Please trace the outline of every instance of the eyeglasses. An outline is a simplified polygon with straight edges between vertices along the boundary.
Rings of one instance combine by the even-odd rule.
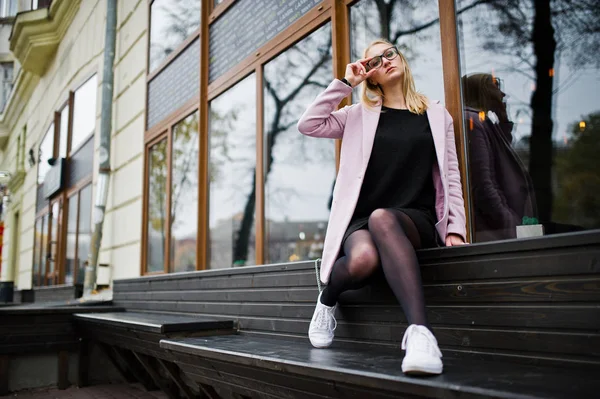
[[[387,49],[380,55],[374,57],[369,60],[366,64],[366,68],[367,72],[372,69],[379,68],[383,63],[382,56],[391,61],[396,58],[399,54],[398,49],[394,46]]]
[[[504,84],[503,85],[503,80],[497,77],[493,77],[493,82],[496,87],[500,90],[502,91]]]

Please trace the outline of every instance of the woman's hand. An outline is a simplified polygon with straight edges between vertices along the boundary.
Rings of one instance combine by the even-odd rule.
[[[366,79],[373,75],[376,71],[376,69],[373,69],[367,73],[365,65],[371,58],[364,58],[366,59],[361,59],[353,63],[348,64],[346,68],[345,75],[345,79],[350,83],[352,87],[355,87]]]
[[[461,236],[457,234],[451,233],[447,235],[445,242],[446,246],[451,246],[464,245],[466,244]]]

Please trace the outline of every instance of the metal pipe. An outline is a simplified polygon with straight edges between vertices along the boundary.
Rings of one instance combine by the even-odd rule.
[[[115,56],[117,7],[117,0],[107,0],[107,8],[104,55],[103,70],[101,114],[100,131],[100,147],[98,152],[99,162],[99,173],[96,190],[96,198],[93,213],[94,228],[91,241],[91,246],[88,263],[86,267],[83,294],[84,298],[90,296],[95,289],[99,252],[102,236],[102,232],[109,187],[110,171],[111,140],[112,120],[112,103],[114,84],[114,72],[113,68]]]

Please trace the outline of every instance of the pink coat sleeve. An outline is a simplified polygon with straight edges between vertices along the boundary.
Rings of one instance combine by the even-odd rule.
[[[336,78],[326,89],[324,92],[317,96],[313,103],[309,105],[299,120],[297,126],[298,130],[304,135],[316,137],[327,138],[341,139],[343,135],[345,125],[348,111],[351,106],[348,106],[336,111],[337,107],[342,100],[351,93],[352,89],[347,85]]]
[[[450,114],[445,109],[447,126],[446,131],[446,144],[448,171],[448,178],[449,208],[447,234],[453,233],[460,235],[466,243],[466,220],[464,202],[460,173],[457,156],[453,124],[453,120]]]

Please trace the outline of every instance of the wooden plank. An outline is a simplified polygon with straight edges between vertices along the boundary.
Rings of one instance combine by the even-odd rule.
[[[342,385],[329,381],[305,377],[283,372],[266,370],[210,359],[211,360],[190,356],[180,355],[177,361],[183,371],[188,375],[201,376],[208,379],[217,380],[221,379],[233,384],[278,397],[290,397],[302,399],[307,398],[336,397],[349,398],[396,398],[397,394],[381,392],[374,392],[352,384]],[[409,398],[414,396],[408,395],[403,397]]]
[[[65,390],[71,385],[68,378],[69,372],[69,353],[66,351],[60,351],[58,354],[58,390]]]
[[[447,324],[485,326],[504,326],[558,328],[580,329],[597,328],[600,317],[600,305],[593,304],[587,305],[530,304],[500,305],[493,304],[477,305],[431,305],[427,307],[429,320],[433,324]],[[310,319],[314,311],[314,303],[271,303],[207,302],[178,302],[173,306],[172,311],[227,317],[257,317],[295,319]],[[385,304],[341,304],[336,315],[337,320],[369,322],[406,322],[402,309],[395,298],[390,298],[390,302]]]
[[[422,379],[411,378],[399,373],[402,356],[386,351],[356,348],[351,350],[331,348],[327,350],[315,350],[307,343],[270,339],[263,339],[235,336],[231,337],[210,337],[201,339],[161,340],[161,347],[200,359],[210,359],[209,364],[215,361],[238,364],[248,367],[346,384],[353,384],[378,391],[383,387],[390,392],[436,397],[448,397],[453,394],[463,397],[521,397],[525,395],[559,397],[593,397],[600,388],[600,381],[596,377],[596,373],[502,363],[446,358],[445,362],[446,372],[442,378]]]
[[[425,299],[428,304],[490,302],[597,302],[600,298],[600,276],[598,277],[571,277],[547,279],[510,280],[487,282],[460,282],[444,284],[424,284]],[[192,291],[165,291],[130,294],[128,301],[152,301],[177,302],[182,301],[205,302],[213,301],[224,302],[307,302],[314,303],[318,293],[316,286],[312,287],[290,288],[231,289]],[[388,303],[393,297],[389,288],[382,280],[360,290],[345,292],[340,299],[340,303]]]
[[[183,331],[196,331],[233,328],[233,321],[214,320],[205,317],[176,315],[160,313],[149,313],[131,312],[106,313],[98,313],[74,314],[73,317],[79,321],[96,325],[121,326],[135,330],[152,332],[162,334]]]

